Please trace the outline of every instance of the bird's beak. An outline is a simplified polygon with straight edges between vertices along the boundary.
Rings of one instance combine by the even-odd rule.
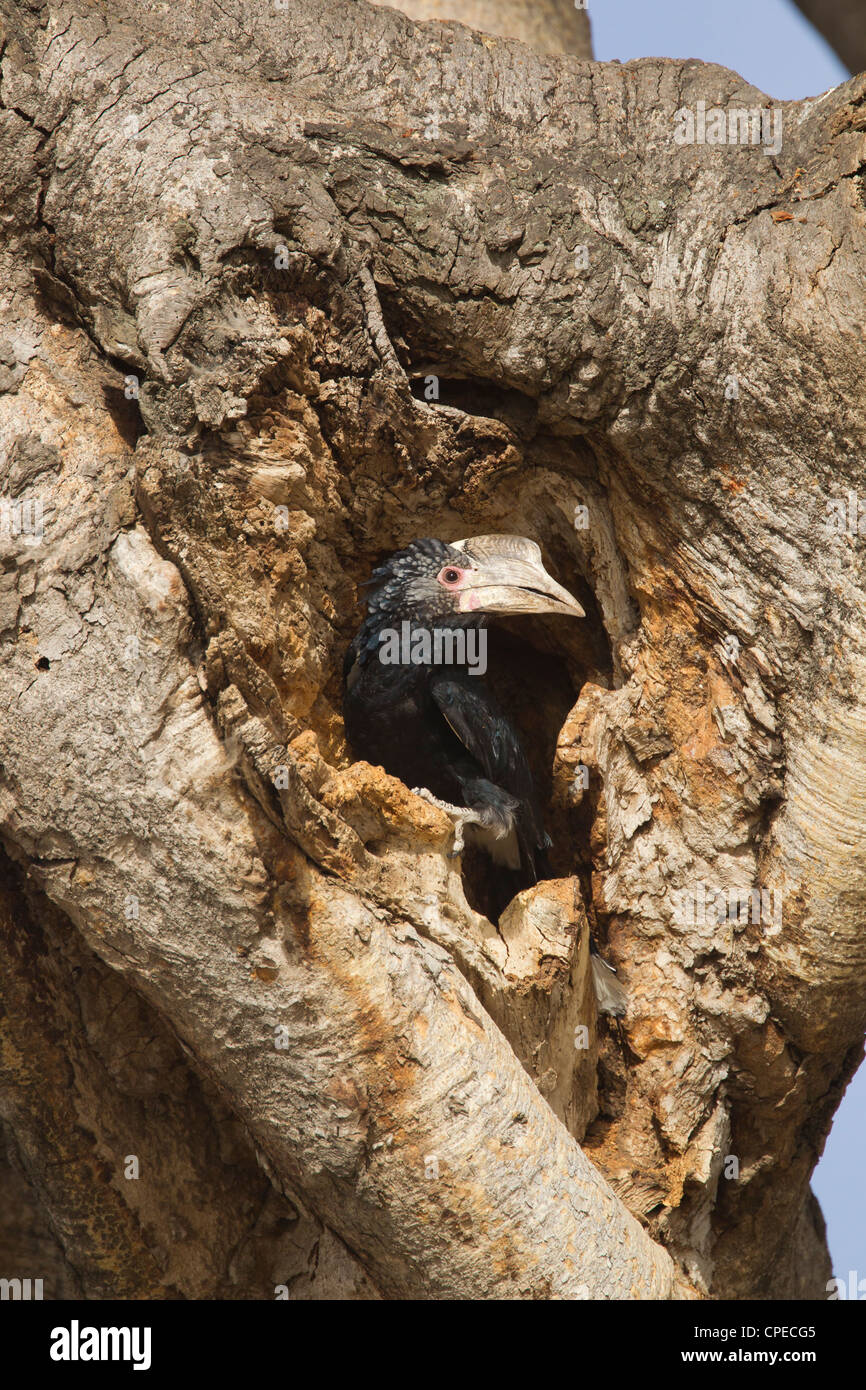
[[[459,607],[461,612],[484,612],[508,614],[557,613],[583,618],[586,612],[573,596],[547,573],[542,563],[540,548],[528,538],[506,535],[495,535],[471,538],[450,543],[453,547],[464,552],[472,562],[473,570],[460,594]]]

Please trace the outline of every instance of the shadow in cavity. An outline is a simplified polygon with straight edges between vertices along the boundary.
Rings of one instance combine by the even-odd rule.
[[[567,653],[559,644],[555,619],[514,619],[488,628],[488,668],[485,678],[498,703],[516,726],[531,769],[546,829],[553,842],[545,862],[539,865],[539,878],[560,877],[576,873],[588,860],[589,815],[586,805],[578,811],[572,804],[565,787],[554,786],[554,762],[559,733],[587,678],[604,685],[611,685],[610,655],[606,635],[592,632],[591,606],[586,602],[588,620],[582,638],[583,653],[576,655],[571,634]],[[471,907],[496,922],[513,896],[524,884],[478,849],[468,846],[463,859],[464,890]],[[533,623],[534,642],[520,630]]]

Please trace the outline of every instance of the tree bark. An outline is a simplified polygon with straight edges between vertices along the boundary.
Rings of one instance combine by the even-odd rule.
[[[122,0],[107,13],[85,4],[3,5],[0,155],[4,188],[0,432],[6,530],[0,529],[0,829],[7,854],[2,1115],[16,1157],[83,1292],[184,1296],[309,1297],[820,1297],[830,1269],[809,1176],[862,1047],[866,845],[863,550],[857,507],[863,445],[864,79],[784,110],[782,148],[676,143],[677,110],[767,104],[733,72],[683,61],[594,64],[345,0],[166,6]],[[584,625],[516,625],[500,639],[500,676],[523,720],[546,793],[558,878],[520,896],[497,928],[476,909],[448,849],[448,822],[379,769],[351,763],[341,731],[339,673],[373,563],[414,536],[511,531],[539,538],[553,573],[585,603]],[[585,962],[590,921],[620,968],[632,999],[622,1032],[595,1025]],[[226,1128],[236,1135],[237,1216],[217,1237],[232,1183],[210,1164],[205,1211],[190,1219],[191,1177]],[[767,894],[764,920],[724,920],[682,911],[707,890]],[[15,1029],[33,1013],[47,1064],[54,1014],[71,1020],[42,1095]],[[301,1233],[291,1249],[261,1226],[257,1202]],[[87,1214],[107,1197],[110,1238]],[[117,1003],[134,1063],[118,1056]],[[170,1161],[146,1155],[151,1122]],[[185,1252],[168,1248],[176,1220],[186,1223]],[[50,1166],[58,1152],[74,1174],[67,1188]],[[145,1157],[137,1181],[123,1175],[129,1154]]]
[[[797,6],[827,41],[851,73],[860,73],[866,69],[866,5],[862,0],[818,0],[796,0]]]
[[[590,23],[585,0],[579,5],[573,0],[534,0],[530,5],[524,0],[404,0],[397,8],[415,21],[456,21],[472,29],[500,37],[519,40],[542,53],[570,54],[585,59],[592,59]],[[385,0],[372,0],[378,4]]]

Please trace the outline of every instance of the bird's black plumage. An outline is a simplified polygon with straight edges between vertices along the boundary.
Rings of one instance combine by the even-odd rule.
[[[548,840],[530,768],[516,728],[500,708],[471,655],[470,636],[482,634],[488,614],[558,612],[584,617],[580,604],[545,572],[538,546],[522,536],[483,536],[449,544],[427,537],[390,556],[371,576],[367,618],[346,652],[344,667],[344,715],[347,736],[354,755],[381,766],[412,788],[424,788],[453,811],[464,810],[472,817],[472,835],[498,864],[497,913],[516,892],[534,882],[543,871]],[[625,1010],[625,996],[591,942],[597,999],[600,1009],[620,1016]],[[438,661],[433,643],[425,651],[423,639],[437,633],[443,638],[438,651],[451,659]],[[386,652],[398,633],[400,660],[384,659]]]
[[[487,614],[480,610],[461,613],[455,605],[455,594],[435,582],[448,565],[464,573],[468,554],[434,539],[423,539],[392,556],[372,576],[367,618],[346,653],[344,714],[348,739],[355,755],[381,766],[411,787],[423,786],[442,800],[478,813],[494,840],[498,833],[508,867],[519,871],[523,886],[536,880],[540,857],[550,842],[545,832],[531,773],[517,730],[497,703],[483,676],[470,674],[467,664],[382,664],[382,632],[398,630],[408,620],[412,637],[419,629],[449,632],[484,627]]]

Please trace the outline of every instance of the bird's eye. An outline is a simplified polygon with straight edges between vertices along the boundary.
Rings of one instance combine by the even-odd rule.
[[[444,568],[437,577],[439,583],[448,588],[453,588],[460,584],[463,577],[463,571],[453,566],[449,566]]]

